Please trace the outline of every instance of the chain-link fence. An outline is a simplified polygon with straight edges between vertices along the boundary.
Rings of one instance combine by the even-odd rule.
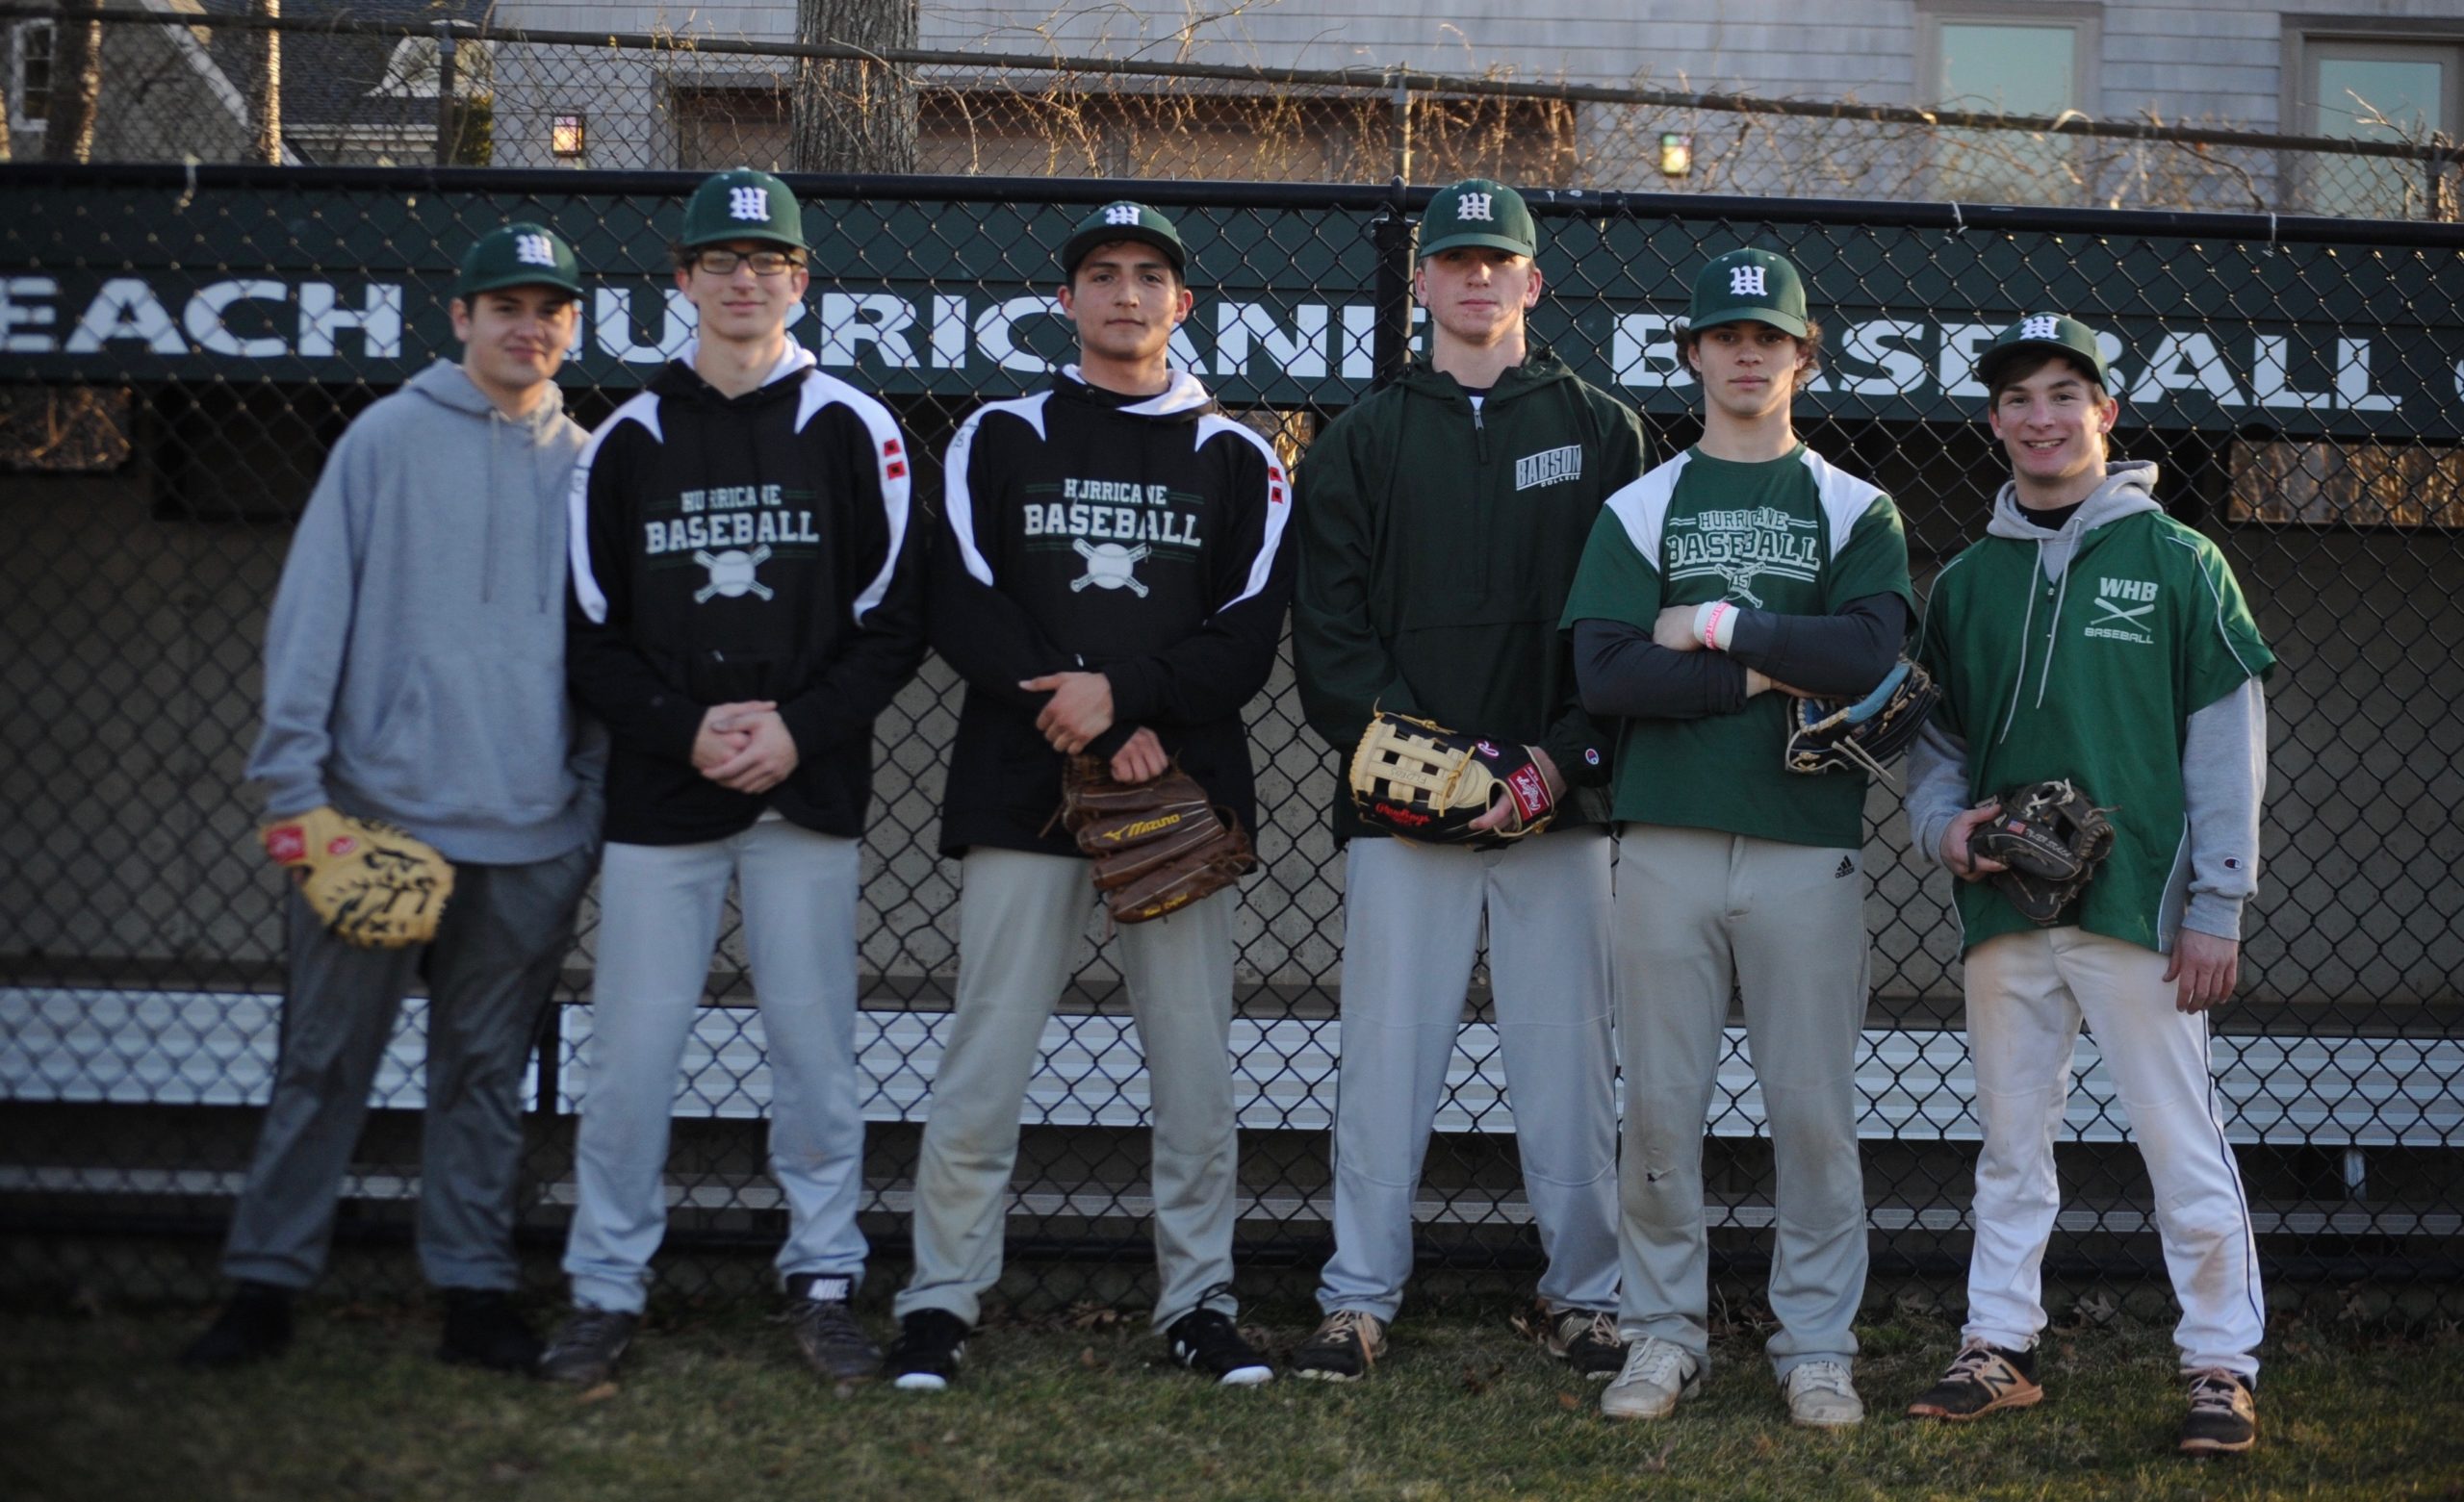
[[[1636,402],[1661,454],[1692,440],[1694,396],[1668,334],[1693,266],[1741,242],[1782,247],[1805,267],[1830,336],[1829,367],[1798,407],[1809,442],[1898,497],[1920,584],[1979,530],[2002,464],[1978,423],[1977,349],[2020,311],[2065,307],[2114,332],[2124,453],[2160,462],[2168,506],[2221,543],[2276,650],[2263,891],[2248,918],[2242,1000],[2220,1019],[2214,1061],[2266,1252],[2276,1270],[2451,1278],[2464,1223],[2464,229],[2443,225],[1536,191],[1548,288],[1536,330],[1589,377]],[[689,334],[691,309],[667,293],[665,248],[690,174],[15,165],[0,175],[0,1277],[89,1276],[97,1234],[214,1231],[243,1172],[278,1041],[280,881],[252,852],[241,770],[255,730],[261,626],[295,515],[327,448],[353,413],[452,346],[444,312],[454,259],[475,234],[514,216],[546,219],[576,240],[592,285],[567,402],[596,422]],[[814,285],[791,330],[826,366],[885,394],[926,456],[976,402],[1031,389],[1067,344],[1050,300],[1055,248],[1105,182],[801,177],[821,238]],[[1264,865],[1243,901],[1236,1036],[1244,1265],[1312,1264],[1325,1253],[1343,873],[1326,827],[1333,758],[1302,729],[1287,658],[1252,713]],[[1146,183],[1189,235],[1200,302],[1176,356],[1304,462],[1309,439],[1405,348],[1402,220],[1426,195],[1363,188]],[[881,720],[861,929],[868,1168],[863,1224],[886,1259],[900,1254],[955,969],[956,872],[932,844],[959,689],[936,660]],[[1910,857],[1894,794],[1877,786],[1868,806],[1874,994],[1859,1068],[1872,1221],[1887,1267],[1960,1261],[1976,1135],[1946,890]],[[1010,1219],[1021,1290],[1067,1300],[1145,1261],[1145,1081],[1115,965],[1095,947],[1044,1034]],[[783,1234],[783,1210],[761,1167],[767,1072],[735,936],[717,959],[676,1110],[674,1248],[763,1244]],[[1472,989],[1418,1215],[1426,1262],[1509,1268],[1536,1261],[1482,973]],[[2056,1256],[2106,1273],[2158,1272],[2149,1191],[2091,1040],[2060,1148],[2067,1199]],[[522,1228],[552,1245],[572,1204],[571,1145],[592,947],[586,934],[564,981],[533,1080]],[[416,1190],[422,1010],[409,1006],[346,1191],[345,1236],[400,1238]],[[1719,1254],[1758,1260],[1773,1217],[1761,1098],[1732,1028],[1706,1145]],[[193,1266],[206,1241],[150,1236],[110,1276],[141,1291]]]

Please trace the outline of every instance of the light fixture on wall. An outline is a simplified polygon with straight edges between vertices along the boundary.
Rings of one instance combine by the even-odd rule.
[[[1693,138],[1691,133],[1667,132],[1659,136],[1659,170],[1665,177],[1678,178],[1690,176],[1693,161]]]
[[[586,140],[586,117],[578,112],[552,115],[550,145],[552,155],[560,159],[576,159],[585,155]]]

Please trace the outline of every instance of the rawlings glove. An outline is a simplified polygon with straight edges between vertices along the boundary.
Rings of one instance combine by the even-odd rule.
[[[1860,700],[1791,699],[1784,764],[1793,773],[1818,774],[1835,770],[1860,770],[1891,782],[1886,764],[1912,746],[1939,697],[1939,690],[1922,666],[1903,658],[1875,689]]]
[[[1976,825],[1969,837],[1969,855],[2002,862],[2008,869],[1989,878],[2025,917],[2040,927],[2052,927],[2092,879],[2116,840],[2108,809],[2097,807],[2086,793],[2066,779],[2040,782],[2000,795],[1996,815]]]
[[[268,855],[290,872],[304,901],[328,929],[344,941],[365,948],[398,948],[432,940],[454,885],[454,869],[435,849],[391,824],[350,817],[328,805],[267,824],[259,832]]]
[[[1553,814],[1553,799],[1530,747],[1500,743],[1449,730],[1429,721],[1380,711],[1373,715],[1349,763],[1348,782],[1354,806],[1364,824],[1386,832],[1426,842],[1494,848],[1543,829]],[[1501,828],[1476,831],[1470,826],[1502,800],[1514,810]]]
[[[1065,767],[1061,819],[1081,852],[1093,861],[1093,883],[1116,923],[1130,924],[1160,918],[1236,882],[1257,866],[1249,840],[1235,819],[1212,803],[1203,788],[1175,763],[1152,780],[1134,784],[1116,781],[1103,758],[1082,755],[1070,757]]]

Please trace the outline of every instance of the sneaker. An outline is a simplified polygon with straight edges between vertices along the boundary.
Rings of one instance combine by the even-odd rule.
[[[941,1391],[956,1378],[964,1354],[969,1326],[954,1314],[937,1309],[921,1309],[902,1318],[900,1334],[886,1355],[886,1366],[897,1389],[915,1391]]]
[[[1612,1418],[1663,1418],[1671,1414],[1681,1397],[1691,1394],[1699,1387],[1703,1366],[1701,1360],[1674,1343],[1655,1337],[1630,1342],[1623,1367],[1602,1395],[1602,1413]]]
[[[509,1293],[498,1289],[449,1288],[444,1290],[445,1312],[439,1359],[450,1364],[468,1364],[500,1371],[527,1373],[536,1371],[544,1352],[543,1344],[519,1312]]]
[[[1620,1333],[1614,1312],[1572,1310],[1558,1312],[1549,1319],[1543,1343],[1549,1354],[1561,1360],[1588,1380],[1604,1381],[1619,1374],[1627,1356],[1627,1344]]]
[[[287,1349],[293,1337],[292,1290],[271,1285],[242,1281],[213,1324],[180,1354],[177,1364],[193,1371],[224,1370],[278,1357]]]
[[[2248,1377],[2217,1367],[2191,1374],[2188,1413],[2180,1432],[2177,1448],[2184,1455],[2208,1456],[2245,1453],[2253,1447],[2257,1434],[2255,1395]]]
[[[618,1362],[629,1345],[640,1322],[638,1314],[579,1306],[564,1323],[539,1360],[538,1372],[544,1380],[591,1388],[611,1380]]]
[[[806,1361],[824,1380],[848,1383],[879,1375],[884,1354],[859,1324],[849,1306],[854,1279],[843,1275],[796,1275],[787,1281],[787,1310],[783,1315]]]
[[[2030,1407],[2043,1400],[2043,1388],[2035,1381],[2036,1354],[2034,1347],[2018,1350],[1994,1347],[1979,1339],[1964,1342],[1937,1384],[1911,1403],[1906,1412],[1909,1416],[1965,1422],[2001,1410]]]
[[[1179,1364],[1214,1377],[1220,1386],[1246,1386],[1270,1382],[1273,1372],[1265,1358],[1241,1336],[1232,1318],[1219,1310],[1202,1307],[1175,1320],[1165,1332],[1168,1350]]]
[[[1296,1352],[1290,1367],[1296,1376],[1316,1380],[1347,1382],[1362,1379],[1387,1351],[1386,1323],[1365,1311],[1343,1310],[1327,1314],[1306,1343]]]
[[[1793,1424],[1826,1429],[1861,1424],[1865,1409],[1854,1387],[1848,1362],[1819,1358],[1797,1364],[1781,1382]]]

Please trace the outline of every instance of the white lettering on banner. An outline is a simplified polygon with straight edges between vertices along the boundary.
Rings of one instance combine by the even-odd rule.
[[[1293,329],[1288,333],[1276,322],[1270,308],[1254,303],[1227,302],[1218,304],[1216,372],[1220,375],[1246,374],[1254,337],[1283,374],[1297,379],[1319,379],[1326,375],[1325,344],[1329,312],[1323,304],[1302,304],[1295,309]]]
[[[1620,315],[1613,327],[1611,344],[1611,369],[1615,382],[1633,388],[1674,388],[1691,384],[1694,377],[1680,356],[1673,337],[1666,337],[1674,321],[1670,316],[1649,313]]]
[[[1366,304],[1347,304],[1342,308],[1341,359],[1341,376],[1348,382],[1367,382],[1374,377],[1375,308]],[[2464,387],[2464,373],[2459,373],[2459,387]]]
[[[287,353],[287,343],[278,335],[244,338],[230,332],[225,316],[232,303],[244,301],[287,302],[290,291],[282,281],[267,279],[244,279],[213,283],[201,289],[189,300],[182,322],[190,338],[205,352],[243,358],[274,358]]]
[[[337,289],[325,282],[305,282],[298,289],[299,323],[297,353],[303,357],[321,358],[336,355],[335,334],[346,327],[360,331],[365,360],[394,360],[402,357],[403,293],[400,284],[372,283],[366,286],[359,310],[343,308]]]
[[[967,299],[962,295],[936,294],[932,301],[931,351],[933,368],[940,369],[963,369],[967,360],[969,330]]]
[[[153,354],[183,355],[189,351],[170,317],[146,282],[137,276],[107,279],[86,309],[66,343],[66,353],[100,353],[108,344],[124,340],[143,341]]]
[[[2325,408],[2331,403],[2328,394],[2300,391],[2291,385],[2289,374],[2288,341],[2285,337],[2261,335],[2256,338],[2256,353],[2252,368],[2251,392],[2261,407]]]
[[[2400,398],[2373,392],[2371,388],[2372,344],[2368,339],[2339,338],[2336,343],[2337,355],[2336,391],[2338,405],[2353,411],[2393,411],[2398,409]]]
[[[1014,338],[1014,325],[1020,319],[1038,316],[1060,317],[1063,313],[1056,298],[1032,294],[991,304],[977,315],[973,324],[978,350],[1003,369],[1036,372],[1048,371],[1050,364],[1032,351],[1019,348]]]
[[[868,342],[876,345],[881,365],[898,369],[915,369],[918,363],[907,332],[915,321],[914,308],[904,298],[888,293],[855,294],[834,292],[823,293],[820,314],[820,340],[815,359],[822,366],[852,366],[858,363],[858,345]]]
[[[48,276],[0,277],[0,351],[14,353],[53,353],[57,347],[56,336],[45,333],[16,333],[16,329],[40,329],[56,327],[58,311],[47,302],[58,295],[58,280]]]
[[[2172,391],[2200,390],[2221,404],[2247,405],[2249,400],[2242,393],[2212,336],[2203,332],[2163,335],[2130,393],[2133,402],[2147,402]]]
[[[1925,357],[1907,346],[1920,343],[1927,331],[1925,324],[1912,321],[1883,319],[1850,326],[1842,353],[1846,360],[1876,368],[1878,374],[1844,380],[1844,390],[1856,395],[1884,395],[1918,391],[1929,375]]]
[[[593,319],[598,345],[602,353],[628,364],[657,364],[680,354],[693,336],[697,321],[695,311],[680,289],[666,288],[660,310],[661,329],[657,342],[645,344],[636,341],[642,293],[654,291],[646,287],[629,288],[600,287],[594,297]]]
[[[1989,395],[1983,384],[1975,378],[1975,360],[2000,331],[1989,324],[1962,322],[1943,324],[1936,378],[1943,395],[1951,397],[1984,397]]]

